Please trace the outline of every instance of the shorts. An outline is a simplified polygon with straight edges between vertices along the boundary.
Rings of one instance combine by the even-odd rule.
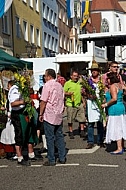
[[[76,120],[81,123],[82,121],[82,123],[85,122],[86,122],[85,111],[84,106],[83,108],[83,104],[82,104],[78,107],[67,107],[67,115],[68,123],[73,123],[74,120]]]

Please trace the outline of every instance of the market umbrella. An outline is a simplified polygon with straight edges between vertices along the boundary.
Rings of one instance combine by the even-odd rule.
[[[27,67],[27,69],[32,70],[33,68],[33,62],[24,61],[10,55],[1,49],[0,50],[0,70],[5,69],[9,69],[13,70],[18,69],[23,69]]]

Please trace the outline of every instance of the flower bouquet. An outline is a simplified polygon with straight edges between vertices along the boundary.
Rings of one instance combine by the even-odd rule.
[[[17,85],[20,93],[21,93],[23,99],[26,104],[24,112],[25,112],[29,115],[28,116],[29,121],[34,115],[34,108],[32,104],[32,99],[30,97],[30,87],[31,77],[28,72],[29,71],[25,70],[19,73],[18,72],[14,73],[14,77],[16,82],[15,81],[15,85]]]
[[[103,104],[105,96],[104,89],[105,88],[103,83],[102,82],[101,77],[100,79],[98,83],[97,82],[98,86],[98,88],[97,90],[93,83],[92,79],[87,77],[83,77],[81,82],[82,86],[85,90],[86,93],[89,98],[90,99],[95,102],[96,105],[101,115],[101,118],[105,124],[106,122],[106,116],[105,112],[102,108],[101,105]]]

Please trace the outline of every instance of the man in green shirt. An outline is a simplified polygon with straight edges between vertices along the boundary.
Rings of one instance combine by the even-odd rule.
[[[72,124],[73,124],[73,120],[76,119],[79,123],[81,132],[80,133],[80,137],[84,137],[84,124],[86,120],[85,115],[85,111],[84,109],[85,103],[82,96],[81,91],[81,85],[79,81],[78,82],[79,76],[79,75],[77,71],[72,71],[71,74],[71,79],[65,83],[64,88],[66,100],[67,113],[68,125],[69,129],[69,133],[70,139],[74,139],[73,129]]]

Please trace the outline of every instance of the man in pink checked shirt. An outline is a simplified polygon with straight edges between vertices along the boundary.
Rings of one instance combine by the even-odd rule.
[[[52,166],[56,165],[56,161],[54,151],[54,142],[58,148],[59,160],[58,162],[61,164],[65,164],[66,160],[65,146],[64,137],[62,130],[63,118],[62,114],[64,109],[64,94],[62,86],[55,80],[56,78],[56,74],[54,70],[52,69],[47,69],[45,72],[45,80],[46,82],[43,88],[41,97],[40,110],[39,120],[42,122],[43,120],[45,134],[47,142],[47,144],[48,154],[47,152],[48,161],[43,164],[45,166]]]

